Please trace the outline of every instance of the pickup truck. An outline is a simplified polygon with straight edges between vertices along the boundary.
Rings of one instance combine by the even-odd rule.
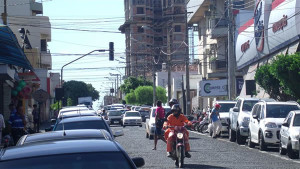
[[[229,127],[228,131],[229,135],[229,140],[232,142],[236,141],[239,145],[245,143],[247,138],[248,138],[249,128],[249,123],[251,111],[253,107],[260,99],[256,98],[239,98],[235,106],[231,109],[230,108],[229,117]]]

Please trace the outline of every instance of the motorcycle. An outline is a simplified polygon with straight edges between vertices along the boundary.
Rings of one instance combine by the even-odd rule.
[[[197,131],[203,133],[207,132],[209,124],[209,119],[207,113],[203,113],[202,119],[198,126]]]
[[[171,133],[170,131],[169,137],[172,137],[172,143],[173,141],[172,149],[172,153],[171,151],[172,157],[171,157],[174,161],[175,159],[175,164],[176,166],[181,168],[184,166],[185,150],[185,145],[184,136],[186,131],[184,126],[168,126],[168,128],[172,128]],[[172,133],[174,134],[171,134]]]
[[[8,134],[6,135],[2,138],[2,140],[3,148],[10,147],[10,146],[14,146],[14,142],[12,137]]]

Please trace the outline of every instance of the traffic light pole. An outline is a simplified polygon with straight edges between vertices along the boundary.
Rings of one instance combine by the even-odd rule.
[[[89,55],[94,52],[98,51],[99,52],[104,52],[109,50],[94,50],[90,52],[72,61],[62,66],[61,71],[61,79],[60,84],[62,88],[63,80],[63,71],[64,67],[82,58],[88,55]]]

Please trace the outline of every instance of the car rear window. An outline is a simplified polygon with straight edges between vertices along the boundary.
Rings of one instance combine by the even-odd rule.
[[[21,159],[0,162],[0,168],[3,169],[25,169],[23,168],[30,169],[97,169],[101,168],[110,169],[118,169],[120,168],[125,169],[129,169],[133,168],[129,162],[124,155],[120,152],[102,152],[100,153],[88,153],[70,154],[54,155],[38,157]]]
[[[235,103],[220,103],[221,107],[219,111],[220,112],[229,112],[230,108],[233,108],[235,105]]]
[[[290,111],[295,110],[299,110],[299,107],[296,105],[288,105],[270,104],[272,105],[267,105],[266,110],[266,117],[269,118],[286,118],[286,117]]]
[[[140,117],[140,113],[138,112],[127,112],[125,115],[125,117]]]
[[[64,123],[64,130],[68,130],[81,129],[102,129],[109,130],[106,128],[105,121],[101,120],[96,120],[94,121],[80,121]],[[54,130],[55,131],[63,130],[63,126],[62,123],[59,123]]]
[[[108,114],[108,116],[121,116],[122,114],[122,112],[120,111],[109,111]]]

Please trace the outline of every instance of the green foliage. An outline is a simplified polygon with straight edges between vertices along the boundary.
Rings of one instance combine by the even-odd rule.
[[[129,104],[135,104],[136,103],[136,99],[134,91],[132,90],[130,93],[126,94],[125,99],[126,103]]]
[[[59,109],[61,106],[62,108],[62,102],[60,101],[61,102],[56,101],[55,103],[50,105],[50,109],[55,111]]]
[[[296,100],[300,98],[300,92],[297,88],[300,84],[300,54],[294,54],[292,55],[285,55],[287,56],[281,55],[277,56],[274,61],[270,64],[260,66],[256,72],[255,77],[256,82],[269,94],[271,98],[282,101],[292,100]]]
[[[128,77],[120,87],[121,91],[125,93],[126,94],[130,93],[131,90],[134,90],[140,86],[152,86],[153,84],[153,83],[147,80],[145,80],[141,77],[136,78],[134,77]]]
[[[140,86],[134,90],[135,95],[136,99],[136,103],[141,104],[152,105],[153,99],[153,87],[151,86]]]
[[[64,98],[70,98],[72,101],[72,105],[77,105],[78,103],[78,97],[86,97],[91,96],[93,101],[97,100],[99,97],[99,93],[91,84],[87,84],[81,81],[68,81],[63,84],[64,92]]]
[[[73,104],[72,105],[73,102],[71,98],[68,98],[67,101],[67,106],[72,106]]]
[[[159,86],[157,86],[156,91],[157,99],[162,101],[162,103],[167,103],[167,93],[166,89]]]

